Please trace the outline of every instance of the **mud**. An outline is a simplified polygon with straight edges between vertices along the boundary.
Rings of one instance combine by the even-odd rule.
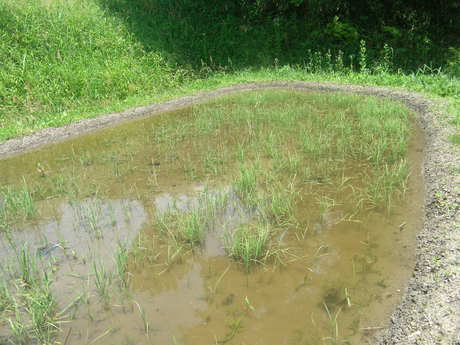
[[[459,340],[460,311],[459,252],[459,177],[458,173],[459,159],[458,151],[446,141],[450,129],[437,103],[414,93],[369,87],[287,82],[267,83],[240,85],[156,105],[139,108],[118,114],[112,114],[89,120],[61,128],[44,130],[25,137],[11,140],[0,145],[0,153],[2,158],[32,150],[39,147],[94,131],[129,120],[193,104],[226,93],[267,88],[280,88],[329,91],[344,91],[390,98],[402,101],[419,114],[418,121],[424,130],[426,139],[424,154],[423,175],[426,183],[424,228],[417,236],[416,263],[407,287],[399,292],[394,286],[392,296],[401,301],[388,322],[382,321],[372,325],[371,320],[360,329],[367,335],[367,342],[383,344],[457,344]],[[244,294],[248,313],[254,312],[263,309],[263,303],[257,303],[257,297],[248,297],[249,291],[228,292],[222,301],[222,305],[232,305],[237,300],[241,303]],[[201,274],[202,263],[185,263],[191,267],[190,273],[178,281],[178,289],[188,289],[192,286],[198,285],[193,291],[200,291],[196,276]],[[204,310],[206,302],[197,297],[196,302],[192,307],[198,311]],[[237,314],[230,328],[239,330],[242,326]],[[190,330],[189,336],[200,343],[199,335],[204,332]],[[224,329],[220,332],[225,340],[235,334]],[[244,338],[250,343],[258,340],[255,338]],[[205,315],[200,321],[212,322]],[[158,287],[145,288],[158,292]],[[298,339],[302,340],[303,335],[298,333]],[[219,272],[225,271],[225,267],[220,267]],[[334,300],[333,292],[329,299]],[[178,297],[173,295],[172,300]],[[200,322],[196,321],[198,327]]]

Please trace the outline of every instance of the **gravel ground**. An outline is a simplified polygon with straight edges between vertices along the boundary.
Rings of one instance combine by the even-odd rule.
[[[119,113],[109,114],[62,127],[42,130],[22,137],[9,140],[0,144],[0,159],[108,127],[130,120],[158,114],[164,111],[171,110],[197,103],[221,95],[235,92],[273,88],[325,91],[326,92],[342,91],[388,98],[401,101],[418,114],[418,121],[425,133],[425,145],[423,171],[425,182],[425,213],[424,226],[417,236],[416,265],[401,302],[396,308],[388,324],[388,328],[379,331],[373,339],[374,344],[423,345],[439,344],[460,345],[460,148],[451,144],[446,138],[455,130],[449,123],[445,110],[445,103],[428,99],[417,93],[376,87],[302,82],[269,82],[263,83],[241,84],[157,104],[132,109]]]

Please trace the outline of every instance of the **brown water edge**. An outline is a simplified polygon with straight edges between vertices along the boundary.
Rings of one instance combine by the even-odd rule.
[[[171,344],[213,344],[217,341],[232,344],[304,344],[333,343],[337,334],[340,341],[356,342],[374,327],[380,327],[399,298],[398,291],[404,286],[411,271],[415,231],[420,228],[422,183],[420,179],[421,137],[413,136],[409,158],[411,170],[408,199],[405,205],[398,205],[390,218],[376,212],[371,214],[361,223],[334,223],[341,211],[336,208],[329,218],[333,221],[314,223],[305,240],[300,241],[292,235],[283,236],[283,242],[299,257],[284,267],[268,265],[254,270],[248,274],[237,264],[224,257],[203,257],[196,253],[184,258],[184,263],[172,266],[170,270],[158,276],[158,270],[147,267],[134,271],[132,278],[133,289],[131,297],[111,301],[109,311],[94,298],[87,310],[79,309],[71,323],[63,325],[62,341],[71,344],[97,343],[102,344],[134,343]],[[171,177],[155,191],[170,192],[178,198],[193,195],[193,189],[180,185]],[[106,193],[130,203],[120,195],[136,196],[149,189],[139,179],[137,191],[110,188]],[[29,161],[31,170],[35,169],[37,161],[50,162],[56,151]],[[149,322],[149,332],[145,332],[139,310],[144,310]],[[62,306],[68,298],[64,288],[56,291]],[[333,319],[337,314],[338,334],[330,321],[326,308]],[[65,286],[67,277],[63,274],[55,286]],[[100,256],[110,262],[113,252],[107,251]],[[89,141],[91,146],[98,147],[102,141]],[[115,213],[121,215],[124,211],[114,205]],[[116,223],[129,228],[121,218]],[[86,176],[97,175],[97,167]],[[53,171],[53,165],[49,162],[46,167]],[[147,210],[147,200],[140,198]],[[70,152],[68,145],[61,152]],[[404,229],[400,230],[401,223],[406,223]],[[109,237],[108,242],[115,243],[114,239]],[[87,283],[83,280],[81,292]],[[141,209],[138,214],[149,213]],[[38,225],[39,231],[43,231],[43,226]],[[138,227],[129,232],[135,234]],[[134,219],[143,218],[137,214]]]

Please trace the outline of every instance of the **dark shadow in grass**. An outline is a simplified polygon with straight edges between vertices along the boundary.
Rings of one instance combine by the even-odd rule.
[[[172,60],[184,66],[189,66],[194,68],[225,66],[229,68],[238,68],[252,66],[272,65],[276,63],[298,63],[304,60],[306,51],[305,30],[306,24],[299,20],[293,20],[285,18],[265,18],[259,22],[251,21],[251,25],[247,25],[249,15],[242,10],[240,1],[208,0],[179,0],[175,1],[163,0],[97,0],[108,13],[123,19],[128,28],[143,45],[148,50],[162,51]]]

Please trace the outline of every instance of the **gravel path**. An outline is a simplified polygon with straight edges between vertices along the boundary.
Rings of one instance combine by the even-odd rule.
[[[441,102],[428,99],[417,93],[375,87],[304,82],[269,82],[263,83],[241,84],[157,104],[132,109],[119,113],[109,114],[62,127],[46,129],[18,138],[12,139],[0,144],[0,159],[25,152],[41,146],[75,137],[121,123],[132,119],[155,115],[167,110],[171,110],[197,103],[220,95],[243,91],[276,88],[323,91],[327,92],[342,91],[388,98],[401,101],[417,113],[420,126],[424,129],[426,141],[424,156],[423,173],[426,185],[424,226],[417,237],[416,263],[413,274],[405,291],[403,299],[394,312],[387,328],[378,332],[374,339],[374,344],[423,345],[439,344],[460,345],[460,148],[451,144],[446,139],[454,130],[449,124]]]

